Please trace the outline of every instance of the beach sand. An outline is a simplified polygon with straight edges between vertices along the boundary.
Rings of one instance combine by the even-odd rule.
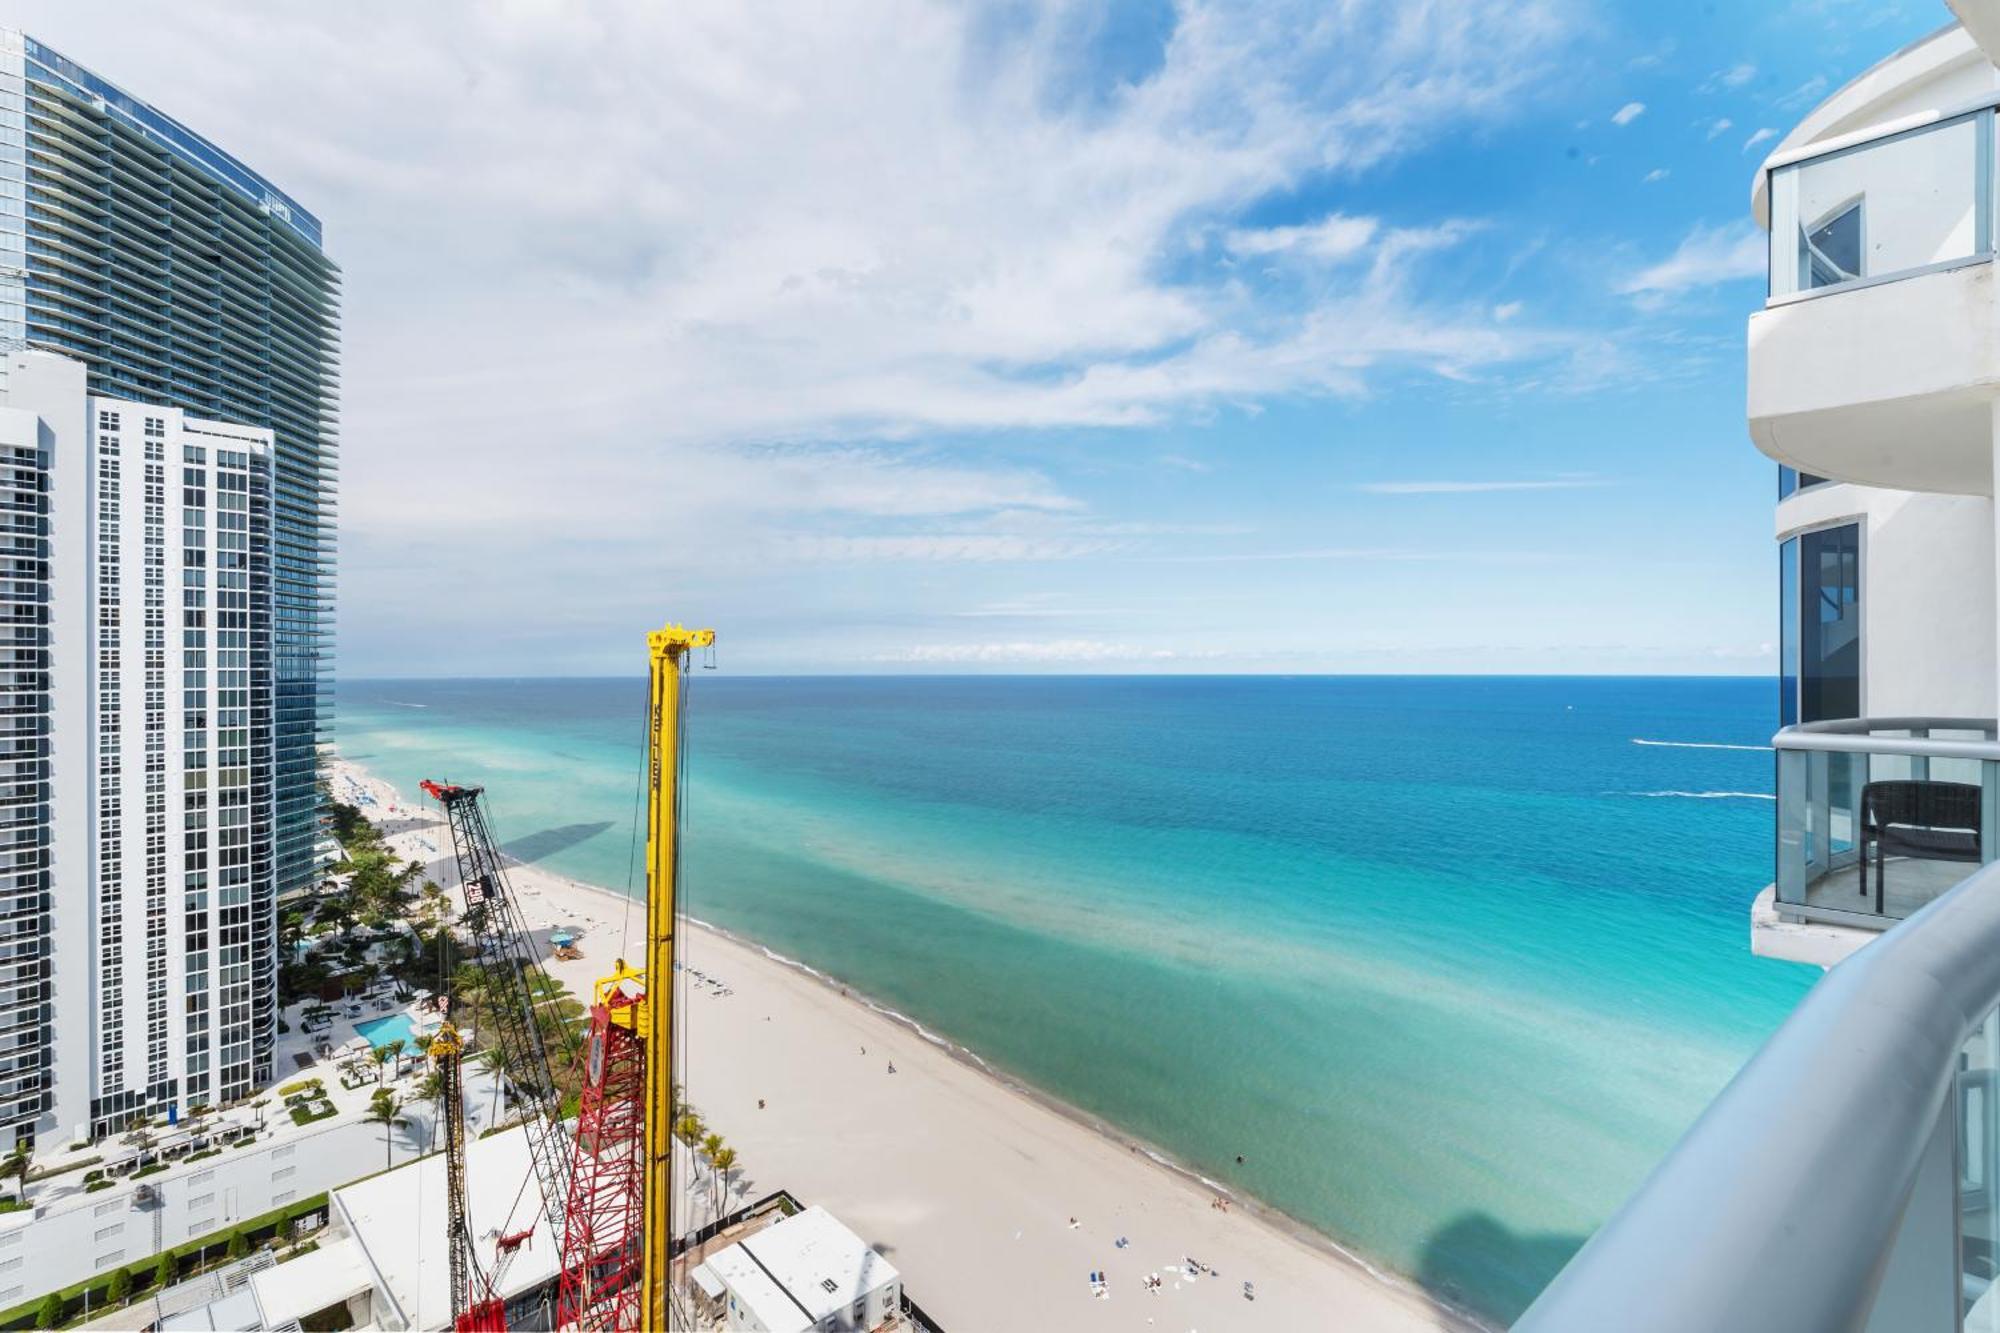
[[[980,1067],[975,1059],[806,969],[713,929],[691,924],[679,940],[683,968],[720,981],[720,986],[685,977],[683,1076],[689,1102],[739,1151],[725,1210],[780,1188],[827,1208],[899,1267],[911,1298],[953,1333],[1030,1327],[1060,1333],[1118,1329],[1337,1329],[1352,1333],[1479,1329],[1480,1325],[1391,1276],[1374,1273],[1312,1232],[1239,1200],[1219,1210],[1219,1190],[1161,1162],[1084,1117]],[[623,953],[638,953],[644,907],[610,892],[515,862],[508,877],[530,927],[581,926],[583,961],[543,964],[578,996]],[[337,799],[371,798],[366,808],[402,856],[432,862],[449,855],[449,836],[435,810],[411,809],[390,785],[338,759],[330,771]],[[1104,1299],[1092,1295],[1093,1270],[1109,1278]],[[1213,1270],[1190,1280],[1187,1258]]]

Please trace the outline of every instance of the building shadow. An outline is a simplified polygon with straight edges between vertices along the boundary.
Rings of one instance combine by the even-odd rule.
[[[1460,1215],[1432,1234],[1423,1246],[1416,1275],[1426,1293],[1440,1302],[1440,1316],[1473,1312],[1479,1318],[1505,1328],[1517,1318],[1589,1238],[1582,1235],[1517,1233],[1489,1214],[1477,1212]],[[1455,1321],[1440,1319],[1447,1328]]]
[[[506,855],[522,862],[533,863],[598,835],[613,827],[610,821],[602,821],[558,826],[533,832],[503,844],[502,850]]]

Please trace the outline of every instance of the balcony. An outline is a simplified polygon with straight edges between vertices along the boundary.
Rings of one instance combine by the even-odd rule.
[[[1809,723],[1784,729],[1773,739],[1777,754],[1777,854],[1773,905],[1780,919],[1880,931],[1924,908],[1974,873],[2000,849],[2000,743],[1991,719],[1877,718]]]
[[[1758,447],[1780,462],[1818,476],[1897,488],[1981,495],[1991,488],[1994,386],[2000,382],[2000,349],[1993,287],[1995,110],[1990,106],[1864,138],[1850,136],[1775,156],[1767,166],[1770,300],[1750,321],[1749,418]]]
[[[1754,1330],[1758,1333],[1932,1330],[1947,1333],[2000,1328],[2000,1007],[2000,869],[1976,869],[1971,879],[1820,980],[1783,1026],[1732,1080],[1631,1199],[1603,1225],[1514,1326],[1514,1333],[1686,1333],[1690,1330]]]

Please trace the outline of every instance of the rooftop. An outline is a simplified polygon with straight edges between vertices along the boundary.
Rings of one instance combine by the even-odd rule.
[[[821,1206],[814,1205],[710,1256],[704,1265],[722,1279],[765,1328],[772,1330],[808,1328],[899,1277],[897,1269]]]
[[[437,1154],[333,1192],[332,1212],[365,1251],[363,1259],[409,1328],[444,1328],[453,1323],[445,1226],[447,1209],[444,1153]],[[491,1273],[496,1237],[533,1226],[533,1235],[514,1256],[498,1294],[505,1300],[551,1280],[557,1275],[557,1246],[542,1215],[541,1191],[535,1181],[525,1129],[519,1127],[467,1143],[466,1169],[470,1229],[479,1265]]]

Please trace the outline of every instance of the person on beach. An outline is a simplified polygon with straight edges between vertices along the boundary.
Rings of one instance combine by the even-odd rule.
[[[887,1072],[892,1075],[897,1072],[892,1060],[888,1062],[887,1068]]]

